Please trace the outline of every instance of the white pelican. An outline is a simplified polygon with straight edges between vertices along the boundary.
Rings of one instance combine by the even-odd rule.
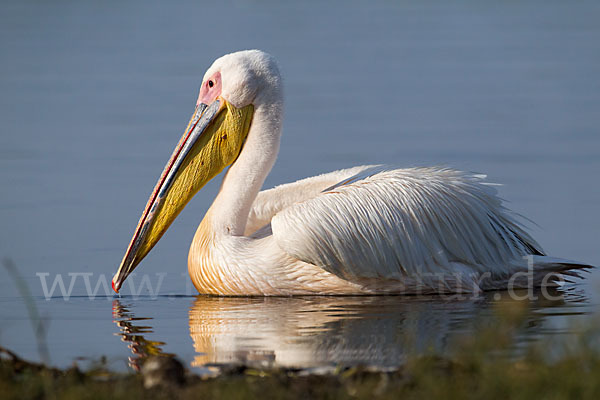
[[[577,270],[589,267],[579,263],[548,257],[502,204],[493,187],[483,182],[483,176],[448,169],[424,168],[399,169],[382,166],[364,166],[341,170],[259,191],[277,156],[282,128],[283,102],[282,81],[276,61],[263,51],[251,50],[229,54],[217,59],[205,74],[194,113],[182,137],[151,195],[118,271],[111,282],[115,291],[158,241],[179,213],[199,189],[228,166],[220,191],[198,228],[189,251],[188,268],[191,279],[200,293],[223,295],[283,295],[472,292],[516,286],[549,284],[558,279],[556,273],[577,276]]]

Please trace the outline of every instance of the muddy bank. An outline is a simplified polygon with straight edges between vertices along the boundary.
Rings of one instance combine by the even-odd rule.
[[[212,365],[198,373],[191,373],[173,358],[150,358],[146,360],[140,373],[115,373],[100,367],[82,371],[76,366],[62,370],[23,360],[6,349],[1,349],[0,374],[0,399],[130,399],[134,398],[157,399],[242,399],[379,398],[383,399],[414,398],[442,399],[467,398],[505,399],[510,398],[559,398],[600,399],[600,358],[596,352],[575,351],[554,362],[545,361],[533,352],[517,360],[494,357],[490,352],[470,348],[471,352],[452,359],[433,356],[420,356],[408,359],[403,367],[392,370],[379,370],[375,368],[334,366],[309,369],[261,369],[246,365]]]

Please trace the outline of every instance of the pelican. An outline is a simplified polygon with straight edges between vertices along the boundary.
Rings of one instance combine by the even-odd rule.
[[[485,176],[442,168],[417,168],[401,169],[385,166],[362,166],[340,170],[282,185],[265,191],[260,190],[277,157],[282,129],[283,105],[282,80],[277,63],[271,55],[258,50],[247,50],[226,55],[216,60],[204,75],[194,113],[149,199],[119,268],[112,281],[113,289],[118,292],[124,281],[159,240],[186,204],[206,183],[228,167],[219,192],[200,224],[193,239],[188,258],[189,275],[199,293],[219,295],[344,295],[394,293],[415,294],[467,292],[553,284],[564,275],[577,276],[587,265],[547,256],[497,196],[495,188],[484,181]]]

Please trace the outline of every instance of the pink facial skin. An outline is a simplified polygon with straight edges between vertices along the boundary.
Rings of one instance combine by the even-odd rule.
[[[209,105],[221,94],[221,87],[222,89],[221,80],[221,76],[220,72],[217,72],[204,81],[200,89],[199,96],[197,102],[197,106],[202,103]]]

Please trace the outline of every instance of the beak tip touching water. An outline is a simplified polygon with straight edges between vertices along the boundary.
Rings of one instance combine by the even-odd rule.
[[[115,282],[113,279],[111,282],[113,291],[116,293],[119,293],[120,285],[115,286]]]

